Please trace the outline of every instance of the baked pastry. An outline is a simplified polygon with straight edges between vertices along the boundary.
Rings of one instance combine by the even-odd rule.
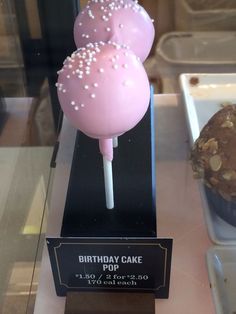
[[[195,178],[202,178],[207,187],[219,193],[226,201],[236,201],[236,105],[227,105],[213,116],[208,122],[202,130],[191,151],[191,160]]]

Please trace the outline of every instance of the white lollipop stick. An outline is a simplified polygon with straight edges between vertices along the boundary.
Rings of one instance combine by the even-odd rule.
[[[105,188],[106,204],[107,208],[109,209],[113,209],[114,207],[114,202],[113,181],[112,165],[113,155],[113,142],[111,138],[107,139],[99,139],[99,145],[100,151],[103,156],[104,179]]]
[[[113,184],[113,180],[112,165],[112,161],[105,159],[107,158],[103,156],[103,160],[104,176],[105,189],[106,201],[106,205],[108,209],[113,209],[114,207],[114,201]]]
[[[118,146],[118,137],[114,137],[113,140],[113,148],[117,148]]]

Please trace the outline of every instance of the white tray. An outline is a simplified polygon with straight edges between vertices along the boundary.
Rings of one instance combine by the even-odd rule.
[[[235,246],[216,246],[209,249],[207,253],[207,263],[210,283],[211,285],[212,293],[215,304],[217,314],[236,314],[236,299],[235,295],[236,291],[236,250]]]
[[[180,84],[184,102],[191,145],[192,145],[199,135],[200,131],[214,113],[221,109],[222,103],[229,102],[236,103],[236,74],[182,74],[180,77]],[[214,211],[210,210],[201,184],[200,183],[200,188],[203,204],[206,223],[209,235],[212,241],[217,244],[226,245],[236,245],[236,228],[225,222],[214,213]],[[194,85],[190,83],[191,78],[194,78],[198,80],[198,84]]]

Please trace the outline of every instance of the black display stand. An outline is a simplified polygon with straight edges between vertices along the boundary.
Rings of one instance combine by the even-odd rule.
[[[136,127],[119,138],[119,147],[114,149],[113,172],[115,208],[109,211],[106,207],[103,173],[102,155],[99,152],[98,141],[90,138],[78,131],[75,147],[63,221],[61,235],[63,237],[156,237],[156,210],[155,191],[154,128],[152,120],[152,113],[153,109],[151,105],[148,111],[143,119]]]
[[[105,291],[150,293],[160,298],[168,298],[172,247],[172,239],[158,239],[156,229],[155,166],[154,108],[152,95],[149,109],[140,123],[132,130],[119,137],[119,147],[114,149],[113,172],[115,208],[109,211],[106,207],[103,174],[102,158],[99,152],[98,141],[89,138],[78,131],[76,138],[61,228],[59,237],[47,237],[47,241],[56,290],[58,296],[63,296],[69,293],[79,291],[89,291],[93,293]]]

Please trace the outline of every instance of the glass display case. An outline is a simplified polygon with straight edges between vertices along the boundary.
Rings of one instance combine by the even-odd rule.
[[[169,300],[155,300],[156,313],[189,313],[226,314],[236,312],[236,306],[231,293],[235,284],[229,277],[235,279],[235,228],[222,220],[210,210],[201,188],[193,177],[189,157],[192,141],[192,132],[197,135],[206,121],[215,111],[197,112],[200,100],[207,106],[213,101],[218,110],[223,102],[236,103],[235,21],[235,3],[231,0],[214,1],[182,0],[139,0],[154,20],[156,35],[150,55],[144,64],[150,82],[154,87],[156,148],[155,152],[157,195],[157,237],[172,237],[174,242]],[[74,145],[72,136],[65,144],[65,133],[75,129],[62,116],[55,85],[63,60],[76,49],[73,37],[73,26],[76,17],[88,1],[70,0],[0,0],[0,186],[0,313],[5,314],[19,314],[64,313],[65,299],[56,296],[45,243],[45,236],[52,207],[59,206],[56,194],[52,192],[59,179],[55,159],[58,147],[62,164],[69,165],[67,146]],[[191,85],[192,74],[196,80],[197,73],[197,86]]]

